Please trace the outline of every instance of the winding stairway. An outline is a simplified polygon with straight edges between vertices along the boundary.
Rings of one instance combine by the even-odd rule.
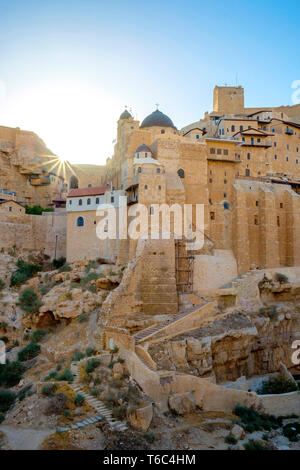
[[[108,423],[111,430],[124,431],[128,429],[126,423],[117,420],[112,417],[112,413],[110,409],[106,407],[103,401],[99,400],[95,397],[89,393],[85,392],[80,382],[79,365],[92,359],[100,359],[102,355],[98,354],[97,355],[86,357],[76,362],[71,362],[71,371],[74,377],[74,381],[70,385],[74,392],[82,395],[87,403],[99,413],[99,414],[92,418],[88,418],[85,420],[69,427],[60,427],[56,430],[60,432],[64,431],[68,431],[84,427],[90,424],[94,424],[99,421],[103,421],[105,418]]]

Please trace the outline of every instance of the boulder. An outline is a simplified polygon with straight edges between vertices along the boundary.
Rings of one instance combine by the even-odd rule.
[[[231,430],[230,434],[236,439],[239,440],[243,439],[245,437],[245,433],[244,429],[240,426],[236,424],[235,424]]]
[[[148,429],[151,423],[153,416],[153,407],[151,403],[147,404],[147,405],[128,413],[127,418],[131,425],[135,428],[142,431],[146,432]]]
[[[186,392],[184,393],[177,393],[169,397],[169,407],[177,413],[177,414],[182,415],[191,413],[196,410],[196,406],[193,392]]]

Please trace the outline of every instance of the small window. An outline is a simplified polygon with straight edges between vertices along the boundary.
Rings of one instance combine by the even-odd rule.
[[[98,206],[99,202],[99,197],[97,197],[96,199],[96,203]]]
[[[210,148],[210,154],[215,154],[215,148]]]
[[[210,218],[211,220],[215,220],[215,213],[214,212],[210,212]]]
[[[161,186],[159,184],[158,189],[159,190],[161,190]]]
[[[224,180],[224,184],[227,184],[227,180],[225,178]]]
[[[151,216],[154,212],[154,209],[151,205],[150,210],[150,214]]]
[[[141,167],[138,167],[138,173],[141,173],[142,170]]]
[[[250,176],[250,169],[246,169],[245,171],[245,175],[248,176]]]
[[[289,157],[287,155],[286,159],[287,163],[289,161]]]
[[[225,201],[223,205],[225,210],[228,210],[230,206],[228,202],[226,200],[226,203]]]
[[[93,185],[89,184],[88,183],[88,187],[91,187]]]
[[[297,165],[299,161],[297,160],[299,159],[296,159],[296,163]]]
[[[274,158],[276,161],[278,157],[277,158],[277,154],[276,155],[275,153]]]
[[[209,178],[209,183],[212,183],[213,181],[213,179],[211,178]]]
[[[224,149],[223,152],[224,155],[228,155],[228,149]]]
[[[283,203],[280,203],[280,208],[283,208]]]
[[[217,149],[217,154],[220,155],[222,154],[222,149]]]
[[[82,199],[79,199],[78,203],[80,207],[81,205],[82,207]]]
[[[72,200],[69,200],[69,205],[73,204],[72,203]]]
[[[87,205],[90,205],[91,204],[91,200],[89,197],[87,200]]]
[[[209,204],[211,204],[212,206],[213,203],[210,197],[209,200]]]
[[[235,127],[233,124],[231,127],[231,131],[234,132],[235,132]]]
[[[277,216],[277,226],[280,227],[280,218],[281,217]]]
[[[254,218],[254,225],[256,225],[257,227],[258,223],[258,218],[256,215]]]
[[[156,172],[159,173],[160,173],[160,168],[157,168]]]
[[[163,128],[161,131],[161,134],[164,134],[165,132],[165,130]]]
[[[243,131],[243,125],[240,126],[240,131]]]
[[[250,160],[251,158],[251,157],[250,153],[247,153],[247,160]]]
[[[84,226],[84,221],[83,217],[78,217],[77,222],[77,226],[80,227]]]
[[[111,196],[111,203],[114,203],[114,196]]]
[[[259,206],[259,201],[256,201],[256,206]]]
[[[148,185],[145,185],[144,189],[147,190],[148,189]]]
[[[197,133],[196,135],[196,139],[199,139],[199,135]]]
[[[227,196],[227,193],[224,193],[224,198],[228,197]]]
[[[180,178],[184,178],[185,177],[185,173],[183,169],[179,169],[177,172],[177,173]]]
[[[13,207],[9,206],[9,211],[12,212],[12,208]]]

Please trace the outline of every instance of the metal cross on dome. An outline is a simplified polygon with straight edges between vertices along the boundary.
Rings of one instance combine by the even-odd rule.
[[[158,111],[159,104],[160,103],[155,103],[157,109]]]

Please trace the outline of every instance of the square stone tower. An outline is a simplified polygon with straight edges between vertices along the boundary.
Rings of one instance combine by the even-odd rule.
[[[236,87],[224,86],[215,86],[214,90],[213,103],[213,111],[221,115],[228,114],[233,114],[242,113],[244,110],[244,88],[240,86]]]

